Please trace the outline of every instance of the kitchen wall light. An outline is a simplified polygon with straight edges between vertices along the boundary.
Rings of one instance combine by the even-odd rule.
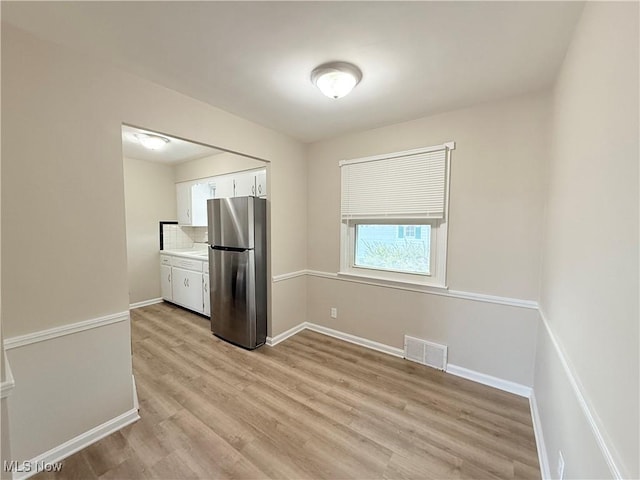
[[[158,150],[164,148],[164,146],[170,142],[168,138],[157,135],[147,134],[135,134],[135,136],[140,143],[146,148],[152,150]]]
[[[312,71],[311,80],[320,90],[327,97],[336,99],[346,96],[359,83],[362,78],[362,73],[359,68],[352,64],[344,62],[332,62],[318,66]]]

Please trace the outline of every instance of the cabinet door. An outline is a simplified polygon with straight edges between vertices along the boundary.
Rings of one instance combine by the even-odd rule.
[[[203,296],[204,314],[210,317],[210,301],[209,280],[209,274],[203,274]]]
[[[256,174],[256,196],[261,197],[267,197],[267,184],[266,171],[261,171]]]
[[[172,272],[173,301],[189,309],[202,313],[203,311],[203,298],[202,273],[195,272],[179,268],[173,267]]]
[[[172,275],[171,266],[161,265],[160,268],[161,291],[161,295],[163,299],[171,301],[172,299],[172,284],[171,279]]]
[[[233,178],[228,176],[214,178],[216,180],[210,183],[214,185],[214,198],[228,198],[234,196],[234,191]]]
[[[178,223],[181,225],[191,225],[192,221],[191,200],[191,186],[190,182],[183,182],[179,183],[176,183],[177,216]]]
[[[251,172],[237,174],[233,177],[234,181],[234,196],[237,197],[252,196],[256,196],[255,177],[255,173]]]
[[[207,183],[200,183],[191,185],[191,226],[207,226],[207,201],[209,198],[213,198],[212,187]]]

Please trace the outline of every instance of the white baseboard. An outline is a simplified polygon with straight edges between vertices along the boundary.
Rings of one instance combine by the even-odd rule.
[[[348,342],[374,350],[394,356],[404,358],[404,350],[364,338],[312,323],[306,322],[306,328],[310,330]]]
[[[274,346],[292,336],[305,329],[307,322],[304,322],[297,325],[286,331],[279,334],[274,337],[266,337],[266,345],[270,346]]]
[[[462,367],[452,364],[448,364],[446,370],[447,373],[498,389],[524,397],[529,398],[532,392],[532,388],[527,386],[506,380]]]
[[[13,472],[13,480],[22,480],[30,477],[38,473],[37,467],[41,468],[45,465],[59,462],[67,457],[136,421],[140,418],[137,409],[133,409],[115,418],[104,423],[30,460],[27,463],[33,466],[32,471],[26,472]]]
[[[160,298],[156,298],[148,300],[133,303],[129,305],[130,310],[139,308],[155,304],[162,303],[164,299]]]
[[[319,325],[308,322],[303,322],[298,325],[274,337],[267,337],[266,344],[269,346],[274,346],[305,329],[313,331],[374,350],[384,353],[399,357],[405,356],[403,350],[360,337]]]
[[[301,331],[306,329],[374,350],[394,356],[404,358],[404,350],[364,338],[308,322],[304,322],[274,337],[267,337],[266,344],[269,346],[274,346]],[[482,373],[452,364],[448,364],[445,372],[457,376],[527,398],[531,397],[533,391],[531,387],[520,384]]]
[[[134,409],[139,412],[139,401],[138,397],[136,384],[135,380],[135,376],[132,374],[133,403]]]
[[[549,460],[546,447],[544,440],[542,425],[534,392],[532,392],[529,398],[533,427],[541,473],[542,480],[551,480],[552,478],[550,468]]]

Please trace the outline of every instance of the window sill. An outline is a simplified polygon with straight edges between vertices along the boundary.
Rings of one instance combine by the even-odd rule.
[[[337,277],[347,280],[351,280],[367,284],[385,287],[402,289],[415,291],[432,292],[444,292],[448,290],[447,286],[443,284],[432,282],[434,283],[420,282],[418,281],[398,280],[372,275],[356,273],[345,271],[341,271],[337,273]]]

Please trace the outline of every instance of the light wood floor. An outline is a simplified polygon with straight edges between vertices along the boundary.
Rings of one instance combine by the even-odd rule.
[[[133,363],[139,398],[141,420],[66,459],[61,474],[42,473],[35,478],[114,479],[252,478],[325,479],[436,479],[459,478],[485,479],[540,478],[535,443],[527,400],[425,367],[305,330],[275,347],[262,347],[252,353],[230,345],[210,335],[208,320],[166,303],[132,310]]]

